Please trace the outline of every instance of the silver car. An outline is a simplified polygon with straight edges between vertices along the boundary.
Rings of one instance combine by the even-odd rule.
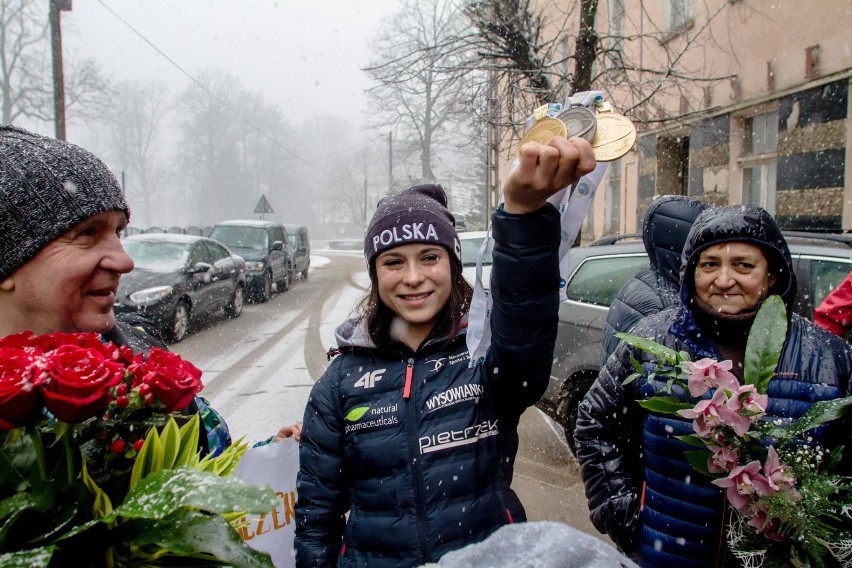
[[[562,425],[570,448],[574,451],[573,433],[579,404],[599,372],[602,331],[609,307],[620,288],[641,269],[650,266],[643,242],[638,235],[625,235],[621,237],[605,239],[586,247],[578,247],[571,250],[566,295],[560,305],[558,332],[549,386],[537,405]],[[829,292],[841,282],[852,269],[852,235],[832,235],[786,232],[785,237],[790,249],[798,284],[798,293],[794,310],[802,316],[812,319],[814,310]]]

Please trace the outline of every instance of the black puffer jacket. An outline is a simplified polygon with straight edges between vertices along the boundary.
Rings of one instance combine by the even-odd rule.
[[[723,492],[691,468],[683,453],[692,448],[674,437],[692,433],[692,423],[676,416],[647,413],[634,401],[660,394],[665,382],[647,376],[655,367],[652,356],[621,343],[580,405],[575,437],[592,521],[598,530],[605,532],[624,550],[636,555],[641,566],[717,567],[724,562],[724,501]],[[772,292],[780,294],[789,310],[795,298],[796,286],[787,246],[770,215],[755,206],[734,206],[705,211],[694,223],[685,251],[680,305],[643,319],[634,328],[632,332],[675,349],[689,352],[693,360],[705,357],[723,360],[718,348],[698,326],[691,308],[693,293],[692,276],[699,252],[709,245],[727,241],[745,241],[760,245],[770,259],[770,270],[779,277]],[[802,415],[817,401],[849,396],[852,352],[845,342],[797,315],[788,315],[788,331],[776,371],[768,387],[767,419],[779,419],[783,424]],[[829,447],[844,435],[842,426],[834,424],[818,433]],[[646,375],[624,386],[623,381],[633,370],[630,358],[635,356],[646,370]]]
[[[559,283],[558,248],[560,233],[558,212],[550,206],[529,215],[510,215],[498,209],[492,222],[495,241],[492,280],[492,343],[484,361],[471,368],[464,335],[428,341],[415,354],[401,347],[375,346],[360,321],[348,321],[336,330],[341,353],[312,390],[303,420],[296,511],[296,562],[298,567],[358,566],[380,567],[417,566],[436,561],[445,553],[482,540],[502,525],[525,520],[525,512],[511,486],[518,441],[517,425],[523,411],[540,399],[548,382],[556,333]],[[413,384],[410,399],[402,397],[407,375]]]
[[[602,334],[601,368],[605,363],[620,342],[614,335],[619,332],[627,332],[642,318],[678,303],[678,296],[682,250],[693,221],[708,205],[692,198],[676,195],[666,195],[655,199],[646,210],[642,227],[643,240],[650,262],[649,268],[641,270],[619,290],[608,312]]]

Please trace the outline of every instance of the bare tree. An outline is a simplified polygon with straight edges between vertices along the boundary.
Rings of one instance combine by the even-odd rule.
[[[167,173],[163,149],[164,139],[163,126],[171,109],[167,86],[162,83],[123,82],[117,86],[115,99],[111,111],[101,117],[106,123],[109,146],[106,151],[112,154],[111,159],[125,174],[125,190],[129,200],[143,203],[143,213],[141,221],[137,215],[134,224],[145,225],[155,223],[151,205],[152,198],[161,185]]]
[[[710,25],[729,5],[722,2],[699,28],[682,30],[683,41],[669,42],[672,33],[666,22],[656,22],[643,13],[645,25],[633,26],[634,31],[625,34],[623,3],[612,2],[605,22],[599,16],[599,0],[574,0],[570,2],[533,2],[529,0],[468,0],[465,12],[478,33],[459,37],[456,42],[477,51],[481,69],[488,70],[501,86],[498,117],[485,116],[484,119],[499,126],[519,128],[534,107],[576,92],[592,89],[603,90],[609,99],[617,102],[619,109],[641,125],[670,119],[664,104],[673,97],[682,98],[686,107],[700,108],[695,87],[729,78],[703,75],[701,66],[683,64],[687,53],[699,53],[715,41],[710,31]],[[664,56],[651,65],[641,59],[641,51],[626,48],[650,41]]]
[[[38,2],[31,0],[0,0],[0,96],[2,100],[2,120],[5,125],[15,123],[24,118],[41,121],[53,121],[53,94],[49,50],[49,30],[47,14],[48,1]],[[66,67],[65,78],[66,105],[70,116],[81,118],[92,118],[104,111],[107,98],[111,93],[106,79],[99,65],[92,59],[78,61],[71,59]]]
[[[234,111],[241,106],[242,90],[238,79],[219,71],[208,71],[203,73],[198,80],[179,96],[177,104],[180,139],[177,155],[177,167],[186,184],[193,210],[189,222],[211,224],[222,219],[243,216],[254,208],[253,195],[249,197],[242,189],[244,181],[240,166],[238,141],[239,120]]]
[[[473,53],[455,46],[452,39],[460,36],[466,23],[457,3],[452,0],[403,0],[397,14],[392,18],[372,48],[375,58],[365,70],[377,84],[370,92],[374,128],[381,130],[394,129],[396,134],[394,149],[403,160],[412,154],[419,158],[419,182],[436,180],[434,168],[436,157],[442,144],[464,147],[467,138],[460,130],[471,111],[465,103],[471,76],[471,67],[467,59]]]
[[[236,126],[239,167],[244,176],[243,188],[258,200],[262,194],[275,203],[283,205],[292,195],[289,171],[283,165],[289,157],[289,151],[284,144],[290,137],[290,128],[281,111],[278,107],[266,101],[261,94],[243,93],[238,111],[240,119]]]
[[[277,212],[294,197],[288,169],[283,165],[292,152],[284,144],[290,130],[279,108],[265,101],[261,95],[244,89],[237,78],[218,70],[204,72],[178,99],[180,142],[178,153],[179,169],[190,191],[198,217],[197,222],[212,223],[226,218],[251,217],[260,195],[270,191],[269,198]]]
[[[46,91],[41,71],[48,34],[48,22],[44,6],[27,0],[1,0],[0,5],[0,89],[2,89],[2,119],[4,124],[12,124],[22,116],[37,119],[45,119],[49,114],[52,91]]]

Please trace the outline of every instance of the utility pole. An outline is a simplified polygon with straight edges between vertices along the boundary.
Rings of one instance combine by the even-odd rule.
[[[64,79],[63,68],[60,11],[70,11],[72,7],[72,0],[50,0],[49,21],[50,21],[53,77],[55,126],[55,137],[60,140],[66,140],[66,128]]]
[[[389,182],[389,193],[393,193],[394,188],[393,171],[393,151],[392,132],[388,132],[388,160]]]

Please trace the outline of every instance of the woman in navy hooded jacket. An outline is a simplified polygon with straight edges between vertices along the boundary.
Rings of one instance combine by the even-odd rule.
[[[301,431],[295,547],[297,566],[417,566],[438,560],[444,553],[482,540],[502,525],[526,520],[524,510],[510,486],[518,443],[517,425],[523,411],[539,399],[548,381],[556,333],[559,283],[558,248],[560,237],[559,213],[545,199],[594,168],[592,148],[583,140],[557,137],[545,144],[534,142],[523,145],[517,166],[504,186],[504,204],[493,215],[494,257],[492,277],[491,345],[485,358],[471,365],[464,334],[472,288],[462,277],[459,242],[443,189],[437,185],[418,185],[381,201],[367,231],[364,248],[372,286],[361,305],[361,315],[342,324],[335,332],[340,353],[311,391]]]
[[[647,376],[654,369],[653,356],[621,342],[580,405],[575,438],[593,525],[610,536],[623,551],[634,556],[641,566],[676,566],[707,567],[737,565],[726,544],[725,530],[730,508],[726,506],[722,490],[691,468],[683,452],[692,448],[674,437],[692,433],[692,422],[674,415],[645,412],[635,401],[661,394],[666,381]],[[734,361],[732,372],[741,378],[747,336],[759,306],[770,293],[780,295],[788,309],[788,329],[778,365],[767,389],[769,400],[766,418],[789,422],[805,413],[815,402],[849,396],[852,355],[844,341],[791,312],[797,288],[788,247],[775,222],[766,211],[754,205],[737,205],[705,210],[696,218],[683,252],[679,305],[643,319],[631,331],[674,349],[688,351],[693,361],[704,357]],[[835,423],[823,426],[812,435],[830,448],[842,442],[844,427]],[[630,357],[636,357],[646,370],[646,375],[624,386],[623,381],[634,369]]]

